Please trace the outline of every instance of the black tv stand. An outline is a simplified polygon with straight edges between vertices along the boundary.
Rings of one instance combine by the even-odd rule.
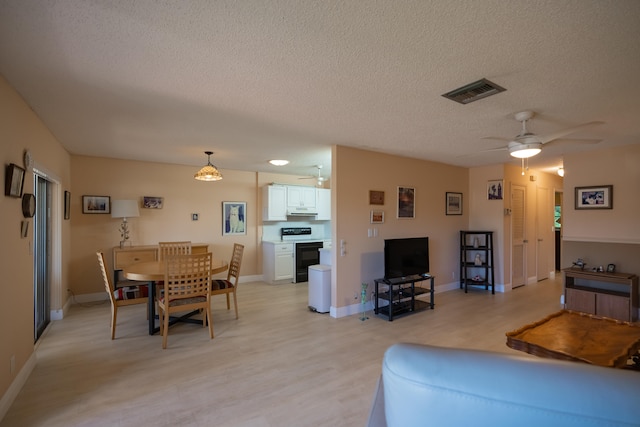
[[[418,274],[399,278],[387,279],[383,278],[374,280],[375,285],[374,306],[374,311],[377,316],[379,314],[387,317],[388,321],[393,321],[394,317],[419,311],[429,308],[434,309],[434,276],[426,274]],[[429,281],[430,288],[416,287],[415,282]],[[418,299],[415,297],[430,293],[429,301]],[[380,300],[388,301],[388,305],[380,306],[379,304]]]

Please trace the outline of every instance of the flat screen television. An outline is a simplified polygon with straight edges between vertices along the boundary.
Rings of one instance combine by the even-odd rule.
[[[392,279],[429,273],[429,246],[428,237],[416,237],[411,238],[385,239],[384,252],[384,261],[385,279]]]

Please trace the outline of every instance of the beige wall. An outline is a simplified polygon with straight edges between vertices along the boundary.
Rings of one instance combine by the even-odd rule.
[[[20,226],[23,219],[20,199],[2,196],[0,198],[0,225],[2,240],[0,249],[0,312],[0,396],[4,396],[12,383],[28,363],[30,367],[21,372],[30,371],[35,361],[33,357],[34,348],[33,281],[33,261],[32,250],[33,220],[29,219],[29,237],[25,239],[20,238]],[[32,152],[36,168],[45,173],[53,183],[53,205],[52,219],[55,224],[52,250],[55,263],[52,273],[52,308],[59,308],[66,299],[66,295],[61,293],[62,283],[67,281],[70,244],[70,229],[68,221],[61,221],[59,217],[60,199],[63,191],[70,188],[70,158],[68,154],[46,127],[16,92],[0,76],[0,156],[4,166],[13,163],[23,167],[23,151],[28,148]],[[25,173],[24,193],[34,193],[34,173]],[[9,368],[11,357],[15,357],[15,370],[12,374]]]
[[[384,239],[389,238],[428,236],[430,240],[430,259],[431,273],[436,276],[436,286],[443,286],[457,281],[459,277],[459,230],[468,227],[469,173],[468,169],[427,161],[389,155],[339,146],[333,149],[332,204],[334,208],[333,235],[334,256],[332,273],[333,277],[332,304],[336,308],[338,316],[345,313],[346,307],[355,304],[354,295],[360,295],[361,283],[369,283],[369,295],[373,288],[373,279],[383,276],[383,257]],[[397,219],[396,200],[398,186],[414,187],[416,192],[415,219]],[[463,193],[463,216],[445,216],[445,195],[447,191]],[[385,206],[369,205],[369,190],[385,191]],[[370,213],[373,209],[385,211],[385,220],[383,224],[370,224]],[[377,237],[368,238],[368,229],[375,229],[379,232]],[[340,256],[340,240],[345,242],[346,255]]]
[[[588,268],[615,263],[617,271],[640,274],[640,194],[640,143],[621,147],[600,150],[587,155],[583,153],[565,156],[565,187],[563,213],[565,221],[563,225],[563,248],[562,267],[570,267],[577,258],[585,259]],[[602,210],[575,210],[575,187],[591,186],[593,185],[613,185],[613,208]]]
[[[229,260],[234,242],[245,245],[241,276],[255,276],[262,275],[262,215],[261,187],[270,183],[301,184],[297,176],[227,170],[221,170],[224,179],[217,182],[198,182],[192,177],[199,167],[81,156],[72,156],[71,165],[74,189],[71,209],[72,239],[70,287],[76,295],[103,293],[103,287],[95,259],[95,251],[103,251],[108,255],[108,265],[112,265],[111,251],[120,241],[119,226],[122,221],[105,214],[82,214],[82,195],[95,195],[108,196],[112,199],[134,199],[140,201],[143,196],[164,197],[163,209],[140,209],[140,217],[128,219],[131,245],[155,245],[160,241],[183,240],[209,244],[209,250],[217,257]],[[222,236],[222,205],[223,201],[241,201],[247,203],[247,235]],[[199,221],[192,221],[192,213],[198,213]]]
[[[566,222],[563,226],[563,236],[565,240],[640,244],[640,143],[615,148],[586,153],[578,153],[564,156],[565,174],[564,215]],[[613,209],[581,210],[574,210],[575,187],[592,186],[613,184]]]

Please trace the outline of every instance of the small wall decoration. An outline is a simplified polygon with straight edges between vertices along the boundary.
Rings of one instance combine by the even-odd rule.
[[[7,166],[6,170],[5,187],[5,195],[7,196],[19,198],[22,197],[23,188],[25,171],[26,170],[15,164],[12,163]]]
[[[612,209],[613,203],[613,185],[603,185],[601,186],[575,187],[575,209],[582,209],[586,210],[595,209]]]
[[[104,196],[82,195],[83,207],[83,214],[110,214],[110,196]]]
[[[152,209],[162,209],[163,205],[163,199],[162,197],[158,197],[144,196],[143,198],[143,202],[142,206],[143,208]]]
[[[379,224],[384,223],[384,211],[378,210],[372,210],[370,214],[370,223],[375,224]]]
[[[488,200],[503,200],[503,180],[489,180],[487,188],[487,196]]]
[[[400,219],[413,219],[415,216],[415,188],[409,187],[398,187],[398,193],[397,216]]]
[[[35,215],[36,203],[35,195],[28,193],[24,193],[22,199],[22,210],[24,218],[31,218]]]
[[[64,191],[64,219],[69,221],[70,217],[70,208],[71,196],[69,191]]]
[[[222,202],[223,212],[223,222],[222,226],[223,232],[223,236],[232,235],[246,235],[246,202]]]
[[[21,238],[26,238],[28,237],[29,221],[27,220],[22,220],[21,223]]]
[[[384,205],[384,191],[369,190],[369,204],[372,205]]]
[[[446,192],[446,215],[462,215],[462,193],[452,192]]]

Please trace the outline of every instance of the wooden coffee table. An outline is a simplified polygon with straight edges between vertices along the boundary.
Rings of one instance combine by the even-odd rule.
[[[600,366],[621,368],[632,367],[639,367],[627,364],[629,359],[636,356],[640,348],[640,325],[568,310],[563,310],[550,315],[539,321],[525,326],[517,330],[507,333],[507,345],[511,348],[542,357],[583,362]]]

